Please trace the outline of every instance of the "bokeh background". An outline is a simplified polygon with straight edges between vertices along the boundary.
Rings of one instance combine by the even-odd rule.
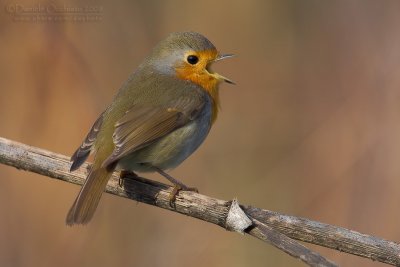
[[[198,151],[171,174],[196,187],[204,194],[227,200],[236,197],[242,203],[337,225],[395,241],[400,240],[400,89],[400,30],[400,1],[353,0],[329,1],[308,0],[244,1],[67,1],[33,1],[14,0],[0,2],[0,136],[68,155],[73,153],[98,115],[107,105],[118,88],[157,42],[173,31],[193,30],[203,33],[223,52],[238,54],[236,58],[219,63],[216,70],[237,82],[237,86],[221,85],[222,111],[208,138]],[[94,220],[85,227],[65,227],[65,216],[80,187],[0,165],[0,266],[300,266],[304,265],[276,249],[252,238],[228,232],[216,226],[146,205],[104,194]],[[310,247],[344,266],[384,266],[379,263],[315,246]],[[40,5],[73,8],[90,6],[95,13],[86,11],[80,14],[65,11],[58,15],[65,22],[43,21],[54,12],[22,11]],[[157,175],[146,176],[163,181]],[[92,21],[82,21],[84,16]]]

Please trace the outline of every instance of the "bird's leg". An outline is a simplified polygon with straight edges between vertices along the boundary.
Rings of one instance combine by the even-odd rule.
[[[127,179],[134,179],[138,177],[138,175],[132,171],[126,170],[122,170],[120,173],[119,179],[118,181],[118,185],[122,188],[124,185],[124,180]]]
[[[193,191],[197,193],[198,193],[198,189],[194,187],[189,187],[180,181],[174,178],[165,172],[161,169],[153,166],[153,167],[157,172],[163,176],[168,180],[174,185],[174,187],[169,197],[170,203],[171,204],[175,201],[176,197],[176,196],[181,190],[188,191]]]

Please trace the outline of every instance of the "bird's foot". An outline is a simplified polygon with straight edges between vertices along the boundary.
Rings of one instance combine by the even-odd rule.
[[[154,166],[152,166],[153,169],[163,176],[168,180],[174,185],[174,187],[169,196],[169,202],[171,207],[175,207],[175,203],[176,197],[179,193],[181,191],[190,191],[198,193],[199,192],[197,188],[193,187],[189,187],[180,181],[176,179],[159,168]]]
[[[122,170],[119,177],[118,184],[121,188],[124,187],[125,179],[134,179],[138,177],[138,175],[132,171],[124,170]]]
[[[198,189],[195,187],[189,187],[181,183],[182,184],[175,184],[173,188],[173,189],[169,195],[169,203],[171,207],[175,207],[175,203],[176,197],[179,193],[181,191],[189,191],[199,193]]]

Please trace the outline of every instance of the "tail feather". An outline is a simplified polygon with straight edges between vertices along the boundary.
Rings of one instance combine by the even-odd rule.
[[[69,211],[66,220],[66,224],[70,226],[77,224],[85,224],[89,222],[93,216],[100,200],[102,194],[106,186],[111,175],[113,170],[108,169],[104,168],[97,168],[93,167],[88,176],[77,197]]]

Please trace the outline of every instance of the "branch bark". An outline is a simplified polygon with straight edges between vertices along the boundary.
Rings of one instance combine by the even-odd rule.
[[[296,241],[294,239],[334,249],[400,267],[400,244],[343,228],[321,223],[303,218],[285,215],[275,212],[253,207],[241,205],[238,214],[233,214],[233,204],[237,205],[235,201],[227,201],[213,198],[193,192],[180,191],[172,207],[168,198],[173,187],[144,178],[126,179],[122,189],[118,184],[118,176],[114,174],[107,186],[106,192],[169,210],[206,221],[215,224],[232,231],[242,231],[252,236],[271,244],[292,256],[301,260],[309,266],[337,266],[332,262],[326,259],[317,253],[312,251]],[[0,137],[0,163],[24,170],[41,174],[53,178],[76,184],[82,184],[86,176],[89,165],[85,164],[75,172],[69,173],[70,162],[68,157],[48,151],[26,145],[6,139]],[[227,220],[228,217],[241,219],[242,225],[235,220]],[[243,221],[248,223],[243,225]]]

